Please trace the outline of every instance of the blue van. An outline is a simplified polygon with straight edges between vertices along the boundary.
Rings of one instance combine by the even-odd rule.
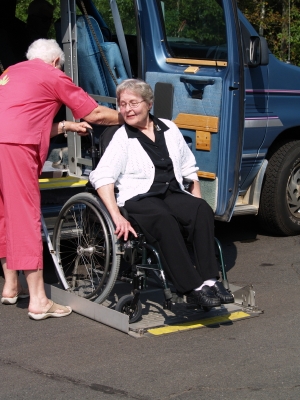
[[[109,0],[60,0],[61,18],[56,24],[57,39],[61,44],[66,55],[65,72],[100,103],[115,108],[115,86],[126,77],[142,78],[151,85],[155,93],[153,112],[156,116],[171,119],[177,124],[196,158],[199,168],[202,194],[214,210],[216,219],[228,222],[233,215],[257,214],[262,226],[272,234],[293,235],[300,233],[300,71],[298,67],[281,62],[272,55],[264,38],[259,36],[252,26],[238,9],[236,0]],[[90,160],[82,154],[80,138],[68,134],[68,174],[79,177],[91,166]],[[67,109],[67,119],[72,116]]]

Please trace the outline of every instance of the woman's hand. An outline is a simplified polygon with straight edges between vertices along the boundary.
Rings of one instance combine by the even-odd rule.
[[[115,234],[117,235],[118,239],[123,236],[124,241],[127,241],[129,233],[130,231],[137,238],[137,234],[131,225],[130,222],[123,217],[120,212],[115,199],[114,190],[114,184],[107,184],[97,189],[97,192],[110,214],[113,221],[116,226]]]
[[[53,123],[50,135],[51,138],[60,134],[65,133],[68,131],[75,132],[77,132],[80,136],[84,136],[88,135],[87,129],[85,128],[92,128],[86,121],[80,122],[66,121],[62,121],[58,123]]]
[[[77,132],[80,136],[84,136],[88,135],[87,129],[85,128],[89,128],[92,129],[92,127],[86,122],[85,121],[81,122],[65,121],[65,127],[66,131]]]
[[[129,221],[124,218],[120,213],[116,213],[116,215],[112,215],[113,222],[115,223],[116,227],[116,229],[114,233],[117,235],[118,239],[122,237],[123,236],[124,241],[127,241],[129,233],[130,232],[136,237],[137,237],[137,233],[136,232],[131,225]]]

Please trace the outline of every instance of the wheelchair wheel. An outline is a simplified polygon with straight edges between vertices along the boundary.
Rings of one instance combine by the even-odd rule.
[[[98,303],[102,303],[109,295],[115,283],[119,268],[121,256],[117,252],[116,238],[114,234],[114,227],[110,217],[100,199],[89,193],[79,193],[68,200],[63,207],[59,215],[54,228],[53,239],[53,246],[58,260],[69,286],[69,290],[75,294],[84,298],[93,300]]]
[[[133,323],[137,321],[141,318],[142,314],[142,305],[139,299],[137,303],[133,308],[131,304],[134,297],[134,295],[126,295],[122,297],[121,297],[119,301],[117,303],[115,307],[115,310],[119,312],[123,313],[129,316],[129,323]]]

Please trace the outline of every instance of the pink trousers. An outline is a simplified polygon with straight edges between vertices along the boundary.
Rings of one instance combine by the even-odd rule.
[[[43,247],[41,233],[41,227],[40,214],[41,210],[38,177],[40,166],[38,149],[38,145],[25,145],[0,143],[0,258],[6,257],[7,261],[7,268],[14,270],[34,270],[43,268]]]

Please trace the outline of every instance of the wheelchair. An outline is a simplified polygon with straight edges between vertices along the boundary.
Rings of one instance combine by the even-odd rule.
[[[174,302],[183,302],[184,298],[171,290],[171,286],[164,272],[158,252],[153,246],[147,243],[143,234],[138,227],[134,226],[138,234],[136,239],[132,234],[126,242],[116,237],[114,224],[106,208],[92,186],[87,184],[86,191],[73,196],[63,206],[56,221],[53,233],[53,247],[62,272],[69,286],[68,290],[74,294],[101,304],[108,298],[117,281],[130,283],[132,287],[131,293],[119,298],[114,309],[129,316],[129,323],[134,323],[142,317],[142,305],[140,299],[140,292],[147,287],[149,278],[153,280],[161,286],[164,296],[163,308],[171,310]],[[92,142],[91,153],[93,170],[96,166],[96,162],[101,156],[118,127],[109,128],[102,134],[108,143],[101,141],[99,150],[94,144],[92,132],[90,132]],[[215,237],[216,255],[219,262],[222,280],[225,288],[229,289],[220,242]],[[128,216],[125,208],[121,206],[120,211],[127,220]],[[120,267],[122,262],[126,265],[125,269]],[[202,307],[204,311],[209,311],[209,308]]]

